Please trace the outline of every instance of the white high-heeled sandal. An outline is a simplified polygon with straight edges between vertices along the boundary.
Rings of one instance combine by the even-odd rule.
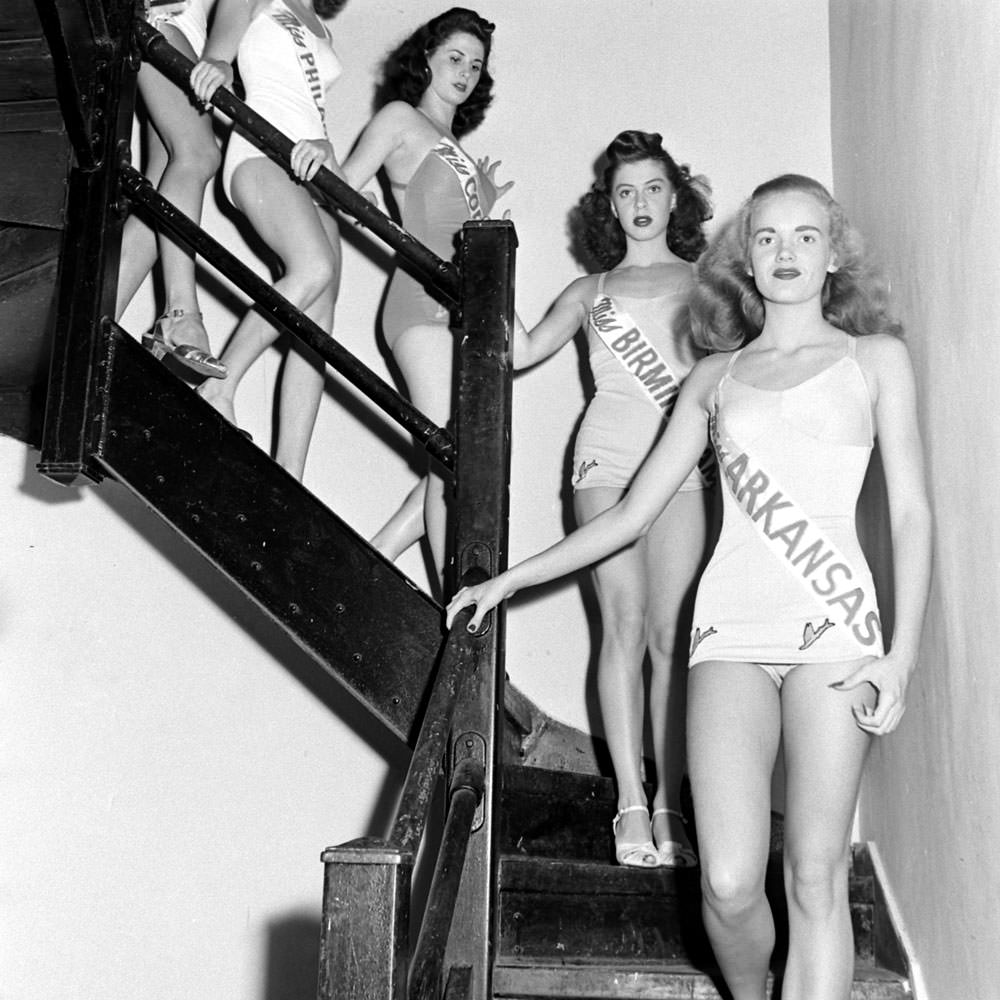
[[[663,867],[674,868],[692,868],[698,866],[698,857],[692,849],[672,840],[666,840],[656,845],[658,864]],[[679,811],[666,808],[658,808],[651,813],[651,832],[652,830],[652,821],[658,815],[663,814],[677,817],[684,823],[684,817]]]
[[[637,805],[620,809],[616,814],[612,822],[612,827],[615,840],[615,855],[617,863],[622,866],[642,868],[655,868],[660,864],[656,846],[651,839],[641,842],[629,842],[619,843],[617,837],[618,823],[622,816],[628,813],[638,811],[647,812],[646,807]]]
[[[171,347],[167,345],[163,328],[164,321],[179,319],[186,315],[201,317],[201,313],[177,308],[166,311],[154,324],[150,331],[144,334],[142,340],[143,346],[152,353],[156,359],[161,360],[170,353],[182,364],[201,375],[222,379],[226,378],[228,373],[226,365],[209,353],[190,344],[178,344]]]

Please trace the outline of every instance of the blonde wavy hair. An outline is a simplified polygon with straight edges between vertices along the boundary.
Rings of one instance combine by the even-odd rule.
[[[692,333],[696,344],[709,351],[730,351],[755,339],[764,327],[765,304],[750,273],[750,220],[757,203],[767,196],[789,192],[804,192],[816,198],[828,213],[832,249],[836,254],[837,270],[828,275],[822,293],[823,318],[840,329],[855,336],[883,333],[901,335],[902,327],[888,311],[888,283],[867,257],[860,233],[850,224],[842,207],[818,181],[802,175],[784,174],[758,186],[698,259],[696,287],[691,301]]]

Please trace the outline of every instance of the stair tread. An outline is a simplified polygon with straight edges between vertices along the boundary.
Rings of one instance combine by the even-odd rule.
[[[581,960],[550,962],[505,958],[497,962],[494,972],[494,997],[527,1000],[552,997],[581,998],[588,1000],[626,1000],[641,997],[645,1000],[719,1000],[718,973],[713,970],[699,969],[685,962],[661,962],[654,966],[635,961],[617,960],[613,963]],[[910,996],[904,977],[876,966],[857,964],[850,1000],[901,1000]],[[773,982],[769,977],[769,996]]]
[[[631,868],[600,860],[554,857],[506,852],[501,855],[501,886],[506,891],[541,892],[556,892],[561,895],[572,895],[576,892],[590,896],[595,893],[595,882],[600,891],[621,895],[676,894],[678,887],[698,886],[699,869]],[[850,877],[850,895],[853,902],[871,902],[872,880],[863,867],[852,866]],[[776,876],[781,867],[781,855],[772,852],[768,871]]]

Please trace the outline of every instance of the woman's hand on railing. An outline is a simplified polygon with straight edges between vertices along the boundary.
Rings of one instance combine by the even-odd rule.
[[[211,105],[211,98],[220,86],[231,90],[234,77],[234,73],[232,65],[222,60],[216,59],[202,59],[197,62],[191,72],[189,80],[191,88],[196,97],[207,107]]]
[[[342,178],[342,173],[336,162],[333,148],[330,142],[324,139],[303,139],[294,144],[290,158],[290,168],[292,172],[299,180],[308,181],[313,179],[321,167],[326,166]]]
[[[477,585],[463,587],[458,590],[447,605],[446,612],[446,625],[449,630],[452,626],[456,617],[463,608],[475,606],[476,610],[467,626],[468,632],[476,632],[481,626],[484,616],[504,600],[512,596],[517,588],[511,585],[511,579],[508,571]]]

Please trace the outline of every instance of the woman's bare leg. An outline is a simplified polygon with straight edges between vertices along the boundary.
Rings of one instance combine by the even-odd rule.
[[[306,189],[292,182],[280,166],[261,156],[244,162],[233,176],[231,185],[235,204],[244,213],[264,241],[280,256],[286,270],[274,288],[328,331],[331,327],[340,271],[340,242],[335,220],[314,205]],[[310,353],[295,351],[288,357],[281,399],[281,422],[277,452],[278,462],[300,479],[323,386],[323,369]],[[252,310],[243,318],[221,357],[230,372],[227,380],[204,382],[198,392],[230,421],[235,421],[234,396],[246,371],[279,336],[279,332],[266,317]]]
[[[163,144],[167,158],[158,186],[159,193],[195,222],[200,222],[206,186],[221,164],[220,152],[213,133],[210,115],[199,113],[187,95],[167,79],[151,64],[143,63],[138,76],[138,86],[151,123]],[[158,241],[165,291],[165,313],[184,311],[182,316],[169,317],[162,325],[167,347],[186,343],[211,354],[211,346],[200,317],[193,256],[166,235],[161,235]],[[169,42],[193,60],[198,59],[183,34],[171,25],[163,25],[163,33]]]
[[[789,950],[782,990],[782,1000],[849,1000],[854,966],[854,947],[847,889],[850,854],[850,833],[863,768],[872,738],[856,727],[850,706],[874,702],[872,689],[838,693],[828,685],[850,674],[858,664],[804,664],[790,671],[781,690],[786,780],[785,837],[785,876],[789,915]]]
[[[402,374],[410,401],[432,421],[440,426],[446,426],[451,417],[454,340],[448,327],[440,324],[425,324],[408,328],[399,335],[392,347],[393,354]],[[448,508],[445,482],[432,465],[424,497],[424,523],[440,585],[444,572],[447,552]]]
[[[652,668],[649,701],[657,775],[654,809],[680,810],[679,791],[686,768],[686,738],[685,731],[688,639],[696,579],[705,559],[707,518],[704,494],[700,491],[677,493],[642,541],[648,594],[656,597],[650,599],[647,614],[647,642]],[[686,848],[691,846],[679,816],[660,813],[654,817],[653,831],[656,844],[673,841]]]
[[[770,798],[772,774],[780,740],[781,712],[778,689],[771,678],[756,664],[713,661],[699,663],[688,672],[688,762],[698,826],[704,922],[718,963],[734,1000],[764,1000],[768,967],[775,940],[773,916],[763,890],[770,842]]]
[[[598,563],[592,571],[601,615],[602,637],[597,669],[598,691],[604,729],[615,775],[619,810],[648,804],[642,782],[642,753],[645,700],[642,668],[646,649],[647,582],[642,547],[636,543]],[[618,502],[625,491],[610,487],[594,487],[575,491],[574,502],[578,524],[584,524]],[[650,840],[649,813],[636,811],[622,816],[618,828],[618,840],[628,843],[642,843]]]
[[[424,512],[428,479],[424,476],[409,493],[402,504],[371,540],[372,546],[389,560],[394,561],[412,545],[421,539],[425,533]]]

